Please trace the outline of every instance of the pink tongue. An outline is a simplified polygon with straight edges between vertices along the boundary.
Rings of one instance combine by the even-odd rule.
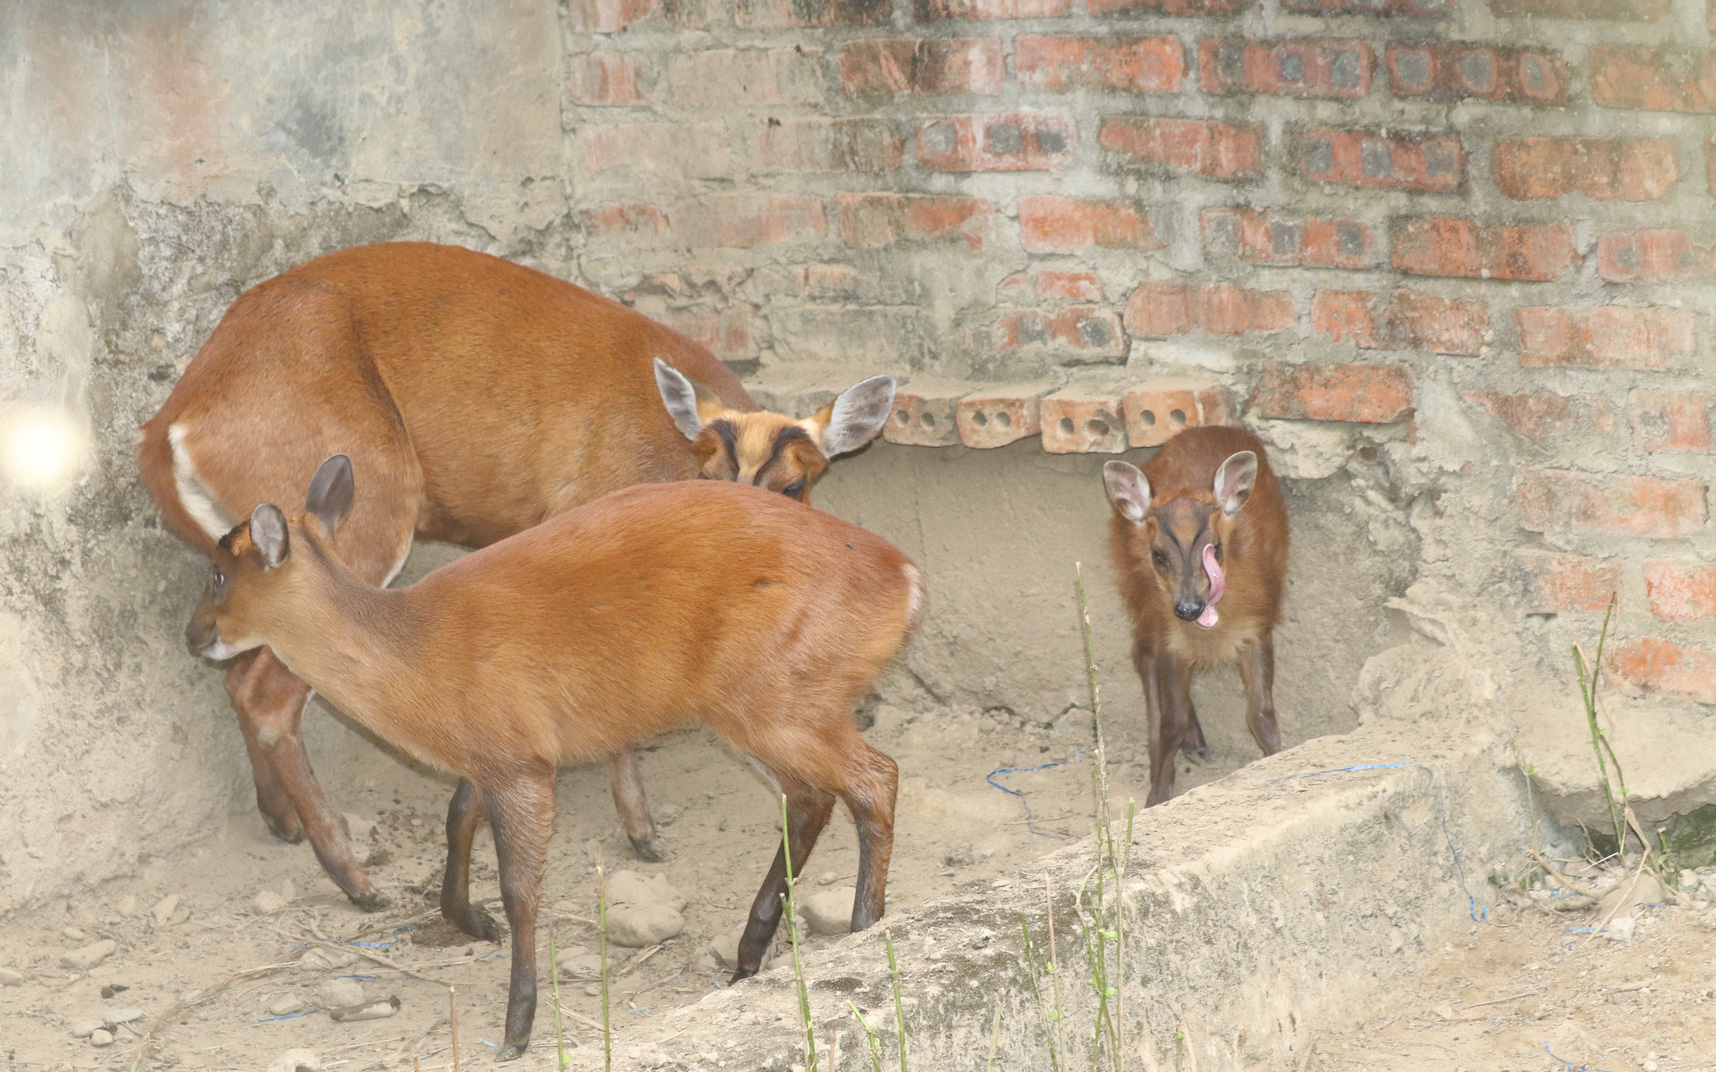
[[[1203,628],[1213,628],[1220,619],[1215,606],[1225,593],[1225,578],[1214,552],[1213,544],[1206,544],[1203,554],[1203,563],[1209,580],[1210,590],[1205,609],[1196,621]]]

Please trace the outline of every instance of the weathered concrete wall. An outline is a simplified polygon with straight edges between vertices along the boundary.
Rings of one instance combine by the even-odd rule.
[[[1609,596],[1619,598],[1608,657],[1615,744],[1656,819],[1708,798],[1715,786],[1706,746],[1716,694],[1716,536],[1709,522],[1716,225],[1712,13],[1705,0],[1264,0],[976,0],[712,4],[587,0],[570,9],[569,99],[585,276],[697,334],[760,376],[841,350],[919,369],[936,384],[903,390],[907,408],[949,395],[944,381],[1059,380],[1076,370],[1124,365],[1124,378],[1171,372],[1223,384],[1296,482],[1326,489],[1347,527],[1300,500],[1293,614],[1331,613],[1379,659],[1356,678],[1342,659],[1329,664],[1314,703],[1331,719],[1402,716],[1489,704],[1568,814],[1594,818],[1593,773],[1568,652],[1575,641],[1593,653]],[[1009,651],[1040,610],[970,599],[953,622],[934,621],[913,657],[928,665],[952,652]],[[931,507],[981,527],[980,492]],[[1347,584],[1383,560],[1388,583]]]
[[[135,478],[134,435],[240,289],[321,252],[401,235],[528,253],[569,238],[553,229],[566,213],[560,19],[552,3],[483,3],[338,5],[298,3],[241,9],[211,3],[22,3],[0,6],[0,327],[0,402],[63,406],[93,437],[92,459],[83,481],[45,497],[0,485],[0,911],[125,871],[139,856],[199,835],[231,806],[248,776],[217,674],[184,655],[179,630],[203,566],[158,527]]]
[[[0,399],[63,407],[93,438],[84,479],[45,497],[0,484],[0,910],[120,872],[247,801],[245,768],[216,674],[180,654],[179,629],[202,567],[158,528],[134,479],[131,438],[239,290],[312,255],[394,236],[457,242],[521,259],[611,293],[706,340],[759,383],[817,361],[966,381],[1056,378],[1090,366],[1188,374],[1223,384],[1290,480],[1297,571],[1282,650],[1282,712],[1290,737],[1480,705],[1575,811],[1591,802],[1567,647],[1594,641],[1608,593],[1618,590],[1612,711],[1631,784],[1676,811],[1709,798],[1708,724],[1716,693],[1716,539],[1709,522],[1711,372],[1716,363],[1710,12],[1696,0],[1426,0],[1422,3],[911,0],[712,3],[618,0],[268,5],[37,3],[0,9]],[[1052,713],[1079,695],[1068,564],[1090,561],[1105,665],[1127,715],[1139,713],[1100,544],[1099,455],[1050,459],[1030,440],[996,452],[880,447],[833,469],[818,502],[882,529],[931,563],[938,603],[910,665],[938,693]],[[318,718],[312,754],[342,777],[375,760]],[[1250,755],[1235,718],[1205,718],[1217,749]],[[1208,707],[1231,710],[1237,690],[1216,681]]]

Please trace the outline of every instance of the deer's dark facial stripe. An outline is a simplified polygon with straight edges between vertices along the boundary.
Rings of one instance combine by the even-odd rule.
[[[774,438],[769,456],[758,469],[753,481],[754,486],[765,486],[770,470],[782,460],[784,450],[789,443],[802,442],[815,445],[810,436],[805,429],[797,425],[788,425],[780,430]]]

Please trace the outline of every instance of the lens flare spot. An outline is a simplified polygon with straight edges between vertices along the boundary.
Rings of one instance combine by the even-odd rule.
[[[88,436],[81,424],[65,411],[56,407],[19,404],[0,411],[0,470],[11,484],[34,490],[53,490],[75,479],[82,471],[88,455]]]

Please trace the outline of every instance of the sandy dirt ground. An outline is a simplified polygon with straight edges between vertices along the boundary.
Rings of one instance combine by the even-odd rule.
[[[501,1034],[508,964],[503,948],[452,932],[436,915],[447,785],[401,766],[377,766],[378,777],[361,786],[330,786],[330,795],[364,835],[373,878],[395,901],[388,912],[366,915],[351,908],[324,877],[307,848],[273,842],[252,813],[190,850],[152,862],[138,877],[14,918],[0,933],[0,984],[0,1024],[0,1069],[330,1069],[451,1068],[448,986],[455,986],[462,1053],[468,1066],[486,1067]],[[1716,1069],[1716,911],[1701,899],[1643,912],[1626,943],[1575,932],[1594,923],[1590,913],[1552,914],[1540,903],[1547,893],[1518,890],[1465,938],[1377,986],[1385,1006],[1353,1030],[1324,1034],[1291,1072],[1433,1072]],[[684,933],[652,948],[613,948],[611,1014],[620,1053],[634,1024],[726,985],[709,943],[738,931],[778,838],[771,793],[706,732],[695,729],[654,742],[643,761],[653,805],[675,857],[661,865],[634,861],[613,817],[604,765],[569,769],[560,777],[560,818],[546,882],[544,922],[554,921],[562,956],[561,1000],[568,1043],[599,1046],[600,1001],[594,983],[596,862],[666,879],[687,898]],[[917,712],[882,706],[868,737],[901,762],[902,778],[890,910],[911,908],[966,882],[1012,872],[1090,830],[1089,724],[1075,711],[1054,725],[1022,723],[1009,712],[941,707]],[[852,825],[841,813],[805,867],[805,892],[850,885],[858,856]],[[1143,798],[1147,777],[1139,727],[1120,725],[1110,750],[1114,796]],[[323,1008],[341,985],[398,1011],[384,1018],[336,1023]],[[499,912],[496,874],[485,834],[475,851],[474,894]],[[1224,776],[1234,762],[1181,762],[1181,790]],[[61,958],[105,940],[115,951],[88,971],[67,967]],[[533,1049],[554,1044],[546,968]],[[993,777],[1026,798],[1004,794],[985,779],[999,768],[1029,768]]]
[[[1298,1066],[1304,1072],[1708,1072],[1716,1067],[1716,907],[1716,869],[1705,868],[1684,885],[1690,895],[1666,896],[1667,905],[1637,909],[1630,926],[1611,924],[1600,934],[1592,933],[1605,917],[1596,908],[1559,912],[1553,890],[1537,890],[1535,900],[1521,891],[1491,908],[1488,921],[1389,982],[1400,988],[1359,1028],[1319,1038]],[[1613,876],[1597,877],[1599,887],[1613,881]]]
[[[0,968],[23,975],[22,986],[0,986],[0,1069],[264,1069],[295,1049],[313,1053],[323,1069],[450,1066],[447,983],[456,987],[462,1055],[483,1065],[501,1038],[508,964],[503,947],[466,938],[440,922],[436,908],[444,852],[442,827],[450,786],[398,765],[365,786],[328,786],[330,798],[363,827],[374,880],[396,902],[390,911],[368,916],[352,908],[323,875],[308,848],[271,840],[253,813],[235,816],[228,830],[185,852],[152,862],[141,875],[16,919],[0,932]],[[602,1012],[590,974],[596,948],[596,864],[666,877],[687,899],[685,932],[654,949],[614,948],[611,1012],[619,1045],[632,1024],[725,985],[728,975],[708,952],[711,939],[738,932],[778,841],[778,812],[770,791],[711,735],[697,728],[656,741],[642,760],[652,805],[675,857],[659,865],[636,861],[614,817],[604,765],[567,769],[558,783],[560,815],[545,886],[543,923],[554,921],[562,958],[561,1000],[568,1039],[589,1045]],[[1089,721],[1074,711],[1055,724],[1023,724],[1008,711],[943,708],[914,712],[882,706],[867,737],[901,764],[902,777],[888,908],[909,908],[971,881],[1012,871],[1090,831]],[[857,846],[851,820],[840,810],[805,868],[805,890],[849,886],[856,877]],[[398,1013],[383,1019],[336,1023],[320,1009],[328,981],[344,978],[361,986],[366,1002],[398,997]],[[1147,769],[1123,732],[1111,758],[1115,799],[1145,796]],[[473,895],[500,916],[492,847],[484,833],[474,852]],[[88,972],[67,968],[60,957],[104,939],[118,944],[111,956]],[[1227,774],[1233,763],[1185,761],[1179,785],[1189,787]],[[109,1030],[114,1042],[100,1047],[73,1032],[130,1011],[141,1015]],[[545,968],[534,1046],[553,1045],[553,1021]],[[997,768],[1032,768],[994,777],[1026,798],[1004,794],[985,780]],[[809,947],[838,939],[812,936]]]

